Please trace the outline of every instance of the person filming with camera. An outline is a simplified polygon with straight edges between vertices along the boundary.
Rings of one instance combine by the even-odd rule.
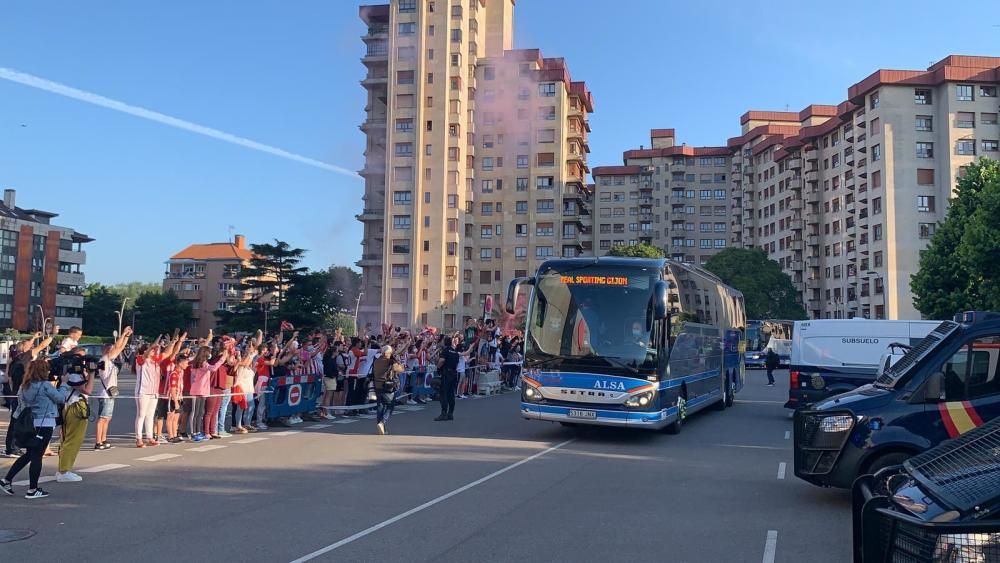
[[[59,358],[61,366],[53,371],[52,380],[60,377],[71,390],[63,408],[63,437],[59,452],[58,470],[56,474],[56,480],[61,483],[82,481],[82,477],[71,471],[74,465],[88,427],[90,414],[89,397],[93,389],[94,378],[103,367],[100,357],[87,356],[85,348],[77,347],[71,351],[63,354]]]
[[[394,409],[395,395],[400,387],[399,374],[403,372],[404,368],[394,356],[394,351],[391,345],[386,345],[381,348],[380,355],[373,361],[371,371],[373,375],[373,382],[377,403],[377,416],[376,433],[384,436],[387,432],[387,425]]]
[[[62,375],[58,378],[59,386],[55,387],[50,382],[50,367],[47,359],[33,360],[29,365],[23,382],[18,391],[19,406],[11,426],[18,442],[27,451],[17,459],[0,482],[0,491],[8,495],[14,495],[13,485],[12,481],[25,466],[29,466],[29,488],[24,498],[39,499],[47,497],[48,493],[37,487],[43,464],[43,455],[52,437],[59,411],[59,405],[68,400],[72,390],[67,383],[68,376]]]

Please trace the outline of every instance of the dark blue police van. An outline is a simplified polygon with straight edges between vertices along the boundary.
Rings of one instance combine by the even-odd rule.
[[[797,411],[794,418],[794,468],[796,476],[819,486],[849,488],[858,475],[874,473],[883,468],[895,465],[950,438],[960,435],[1000,415],[1000,312],[968,312],[942,323],[872,383]]]

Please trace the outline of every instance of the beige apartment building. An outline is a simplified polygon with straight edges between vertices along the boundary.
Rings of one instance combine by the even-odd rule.
[[[606,254],[615,246],[645,243],[663,248],[672,259],[700,265],[712,255],[728,246],[732,209],[729,193],[729,180],[731,156],[728,147],[692,147],[675,144],[674,129],[653,129],[650,133],[650,148],[641,147],[623,152],[624,166],[600,166],[593,169],[596,230],[594,236],[598,256]]]
[[[239,289],[239,273],[252,257],[244,236],[237,234],[232,242],[193,244],[168,259],[163,287],[164,291],[172,291],[183,301],[190,303],[192,310],[192,318],[187,330],[194,336],[204,336],[218,325],[214,312],[218,310],[231,310],[244,300],[244,292]]]
[[[836,106],[810,106],[799,113],[750,111],[742,117],[743,135],[728,141],[733,152],[732,201],[743,210],[733,229],[733,243],[765,249],[793,279],[811,318],[846,318],[855,317],[905,319],[921,318],[914,306],[909,278],[919,269],[919,256],[942,219],[963,168],[980,156],[1000,157],[997,90],[1000,85],[1000,57],[948,56],[924,71],[879,70],[848,89],[848,99]]]
[[[370,26],[365,40],[368,75],[362,83],[369,93],[366,122],[361,126],[368,139],[365,168],[365,210],[357,218],[365,224],[362,261],[363,291],[358,325],[388,322],[401,326],[432,325],[455,329],[467,318],[481,316],[487,295],[498,300],[510,278],[524,274],[550,256],[575,256],[591,252],[590,192],[586,186],[588,115],[593,109],[593,98],[583,82],[572,82],[565,60],[544,57],[535,49],[512,49],[513,0],[396,1],[388,5],[362,6],[360,16]]]

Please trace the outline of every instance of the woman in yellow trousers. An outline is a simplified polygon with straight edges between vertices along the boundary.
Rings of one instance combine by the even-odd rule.
[[[85,436],[89,422],[89,410],[88,395],[92,392],[93,380],[93,374],[81,375],[71,373],[66,379],[72,390],[67,400],[63,414],[63,439],[60,447],[58,469],[56,480],[61,483],[82,481],[82,477],[72,472],[73,467]]]

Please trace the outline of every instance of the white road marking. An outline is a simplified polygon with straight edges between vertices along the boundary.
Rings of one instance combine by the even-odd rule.
[[[375,415],[367,414],[363,414],[358,416],[358,418],[364,419],[368,419],[370,420],[375,419],[378,417]]]
[[[775,450],[780,451],[784,451],[788,448],[780,447],[767,446],[747,445],[725,444],[716,444],[716,446],[721,447],[741,448],[748,449]]]
[[[790,439],[791,435],[791,431],[785,431],[784,438],[786,440]]]
[[[347,418],[343,419],[340,419],[332,422],[335,424],[351,424],[356,422],[359,420],[352,418]]]
[[[148,456],[150,457],[139,458],[135,461],[155,462],[181,457],[181,454],[157,454],[159,455]]]
[[[775,559],[777,538],[778,532],[774,530],[771,530],[767,532],[765,547],[762,562],[763,563],[774,563]]]
[[[570,439],[507,466],[488,475],[391,518],[337,542],[306,555],[293,561],[292,563],[305,563],[369,535],[406,518],[438,504],[499,476],[518,467],[564,447],[575,441],[575,439]]]
[[[126,464],[107,464],[88,468],[81,469],[76,472],[80,473],[98,473],[117,469],[130,467]]]
[[[785,462],[781,462],[778,468],[777,479],[781,480],[785,479],[786,473],[787,465]]]
[[[223,445],[206,445],[198,447],[188,449],[185,451],[194,452],[207,452],[227,448]]]
[[[42,483],[53,482],[57,479],[53,476],[44,476],[39,478],[38,483],[40,484]],[[29,480],[24,480],[18,481],[12,483],[13,485],[18,486],[27,486],[30,484]]]
[[[230,443],[237,444],[251,444],[267,440],[269,438],[263,437],[255,437],[253,438],[247,438],[233,441]]]
[[[329,424],[317,424],[307,427],[307,429],[317,430],[322,429],[329,428],[333,425]]]
[[[302,433],[302,431],[282,431],[284,432],[271,433],[270,436],[281,437],[294,435]]]
[[[778,404],[783,405],[786,403],[783,401],[755,400],[750,400],[738,399],[734,402],[738,403],[757,404]]]

